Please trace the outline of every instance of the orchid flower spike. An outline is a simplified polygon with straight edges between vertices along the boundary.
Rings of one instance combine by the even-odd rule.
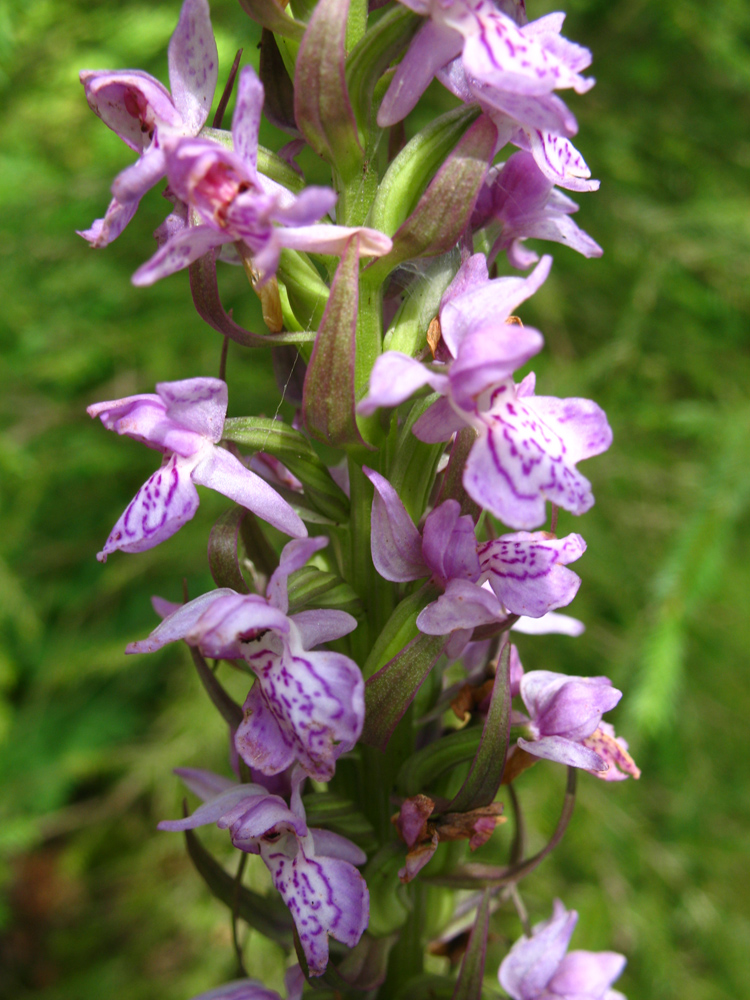
[[[264,100],[264,89],[253,68],[245,67],[239,75],[237,101],[232,123],[233,151],[205,138],[184,139],[167,149],[166,166],[171,191],[196,215],[197,224],[177,228],[153,256],[134,273],[133,282],[137,285],[148,285],[187,266],[211,250],[230,243],[236,244],[240,255],[258,275],[261,284],[276,272],[282,247],[324,254],[341,254],[351,235],[358,235],[359,253],[363,256],[379,256],[390,251],[392,242],[386,235],[366,227],[346,227],[317,222],[334,208],[337,196],[331,188],[309,187],[296,196],[279,184],[262,175],[257,168],[258,134]]]
[[[116,177],[112,189],[114,197],[103,219],[97,219],[90,229],[79,233],[95,247],[103,247],[118,237],[134,215],[142,196],[166,174],[165,152],[177,138],[199,135],[210,111],[218,76],[218,58],[207,0],[185,0],[168,52],[171,93],[157,80],[141,70],[82,70],[80,76],[90,108],[139,155],[139,159]]]
[[[162,466],[143,485],[115,525],[103,549],[96,557],[103,562],[113,551],[140,552],[153,547],[175,534],[197,511],[199,499],[195,484],[208,486],[247,508],[286,534],[298,537],[307,536],[307,528],[287,502],[263,479],[248,469],[228,451],[219,447],[228,403],[227,384],[217,378],[201,377],[157,384],[155,394],[144,394],[94,404],[86,410],[92,418],[99,417],[106,428],[138,440],[163,454]]]
[[[240,784],[207,771],[191,769],[177,769],[186,786],[205,802],[192,815],[182,820],[164,821],[158,824],[160,830],[183,831],[210,823],[229,830],[233,844],[240,850],[261,856],[295,923],[311,976],[319,976],[325,972],[329,953],[328,935],[350,947],[355,947],[367,925],[369,918],[369,894],[364,879],[355,867],[366,862],[366,854],[347,838],[326,830],[308,828],[300,791],[305,774],[298,768],[292,776],[292,792],[289,806],[279,797],[254,784]]]

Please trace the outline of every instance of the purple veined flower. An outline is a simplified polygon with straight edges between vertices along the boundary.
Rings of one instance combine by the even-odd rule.
[[[420,29],[396,71],[378,112],[378,124],[382,127],[394,124],[411,111],[433,76],[459,56],[469,84],[482,88],[482,100],[498,111],[542,129],[559,128],[560,120],[568,122],[568,130],[575,127],[575,120],[554,91],[570,87],[580,94],[590,89],[595,81],[580,75],[591,63],[590,51],[563,38],[560,33],[565,14],[549,14],[525,25],[518,24],[489,0],[401,0],[405,5],[429,19]]]
[[[311,976],[322,975],[326,968],[329,952],[329,935],[349,947],[357,944],[369,921],[369,894],[364,879],[355,867],[366,862],[366,855],[351,841],[330,831],[308,828],[300,792],[305,776],[299,767],[292,778],[292,792],[289,807],[279,796],[271,795],[258,785],[240,784],[207,771],[188,769],[176,770],[187,786],[204,801],[190,817],[158,823],[160,830],[183,831],[210,823],[229,830],[233,845],[244,852],[260,855],[294,920]],[[267,1000],[261,993],[258,1000]]]
[[[166,150],[166,167],[170,188],[179,199],[189,206],[196,223],[177,230],[133,276],[135,285],[148,285],[187,266],[211,250],[234,242],[262,283],[275,273],[282,248],[326,254],[341,254],[348,240],[356,234],[359,241],[359,253],[364,256],[379,256],[390,251],[392,242],[386,235],[366,227],[345,227],[317,222],[335,206],[336,194],[331,188],[308,187],[297,196],[257,171],[258,134],[264,99],[264,89],[253,68],[245,67],[239,75],[237,99],[232,125],[233,151],[205,138],[182,139]]]
[[[546,519],[546,500],[575,514],[584,514],[594,503],[591,485],[576,468],[578,462],[607,450],[613,437],[603,411],[592,400],[560,399],[535,395],[535,377],[532,373],[516,386],[511,373],[541,348],[541,334],[526,327],[493,324],[491,309],[496,303],[499,323],[545,279],[552,259],[545,256],[526,279],[511,278],[487,280],[475,256],[467,260],[444,296],[440,312],[442,337],[454,359],[445,365],[427,366],[397,351],[387,352],[378,358],[371,374],[369,392],[358,408],[366,415],[383,406],[394,407],[427,384],[442,396],[414,423],[414,435],[428,443],[447,441],[464,426],[471,426],[478,434],[464,468],[463,485],[473,500],[511,528],[525,530],[540,527]]]
[[[479,199],[472,221],[472,228],[478,229],[493,221],[500,224],[501,230],[489,254],[489,263],[500,251],[506,251],[510,265],[520,269],[525,269],[538,261],[538,255],[522,245],[527,238],[550,240],[563,244],[589,258],[602,256],[602,248],[574,223],[570,215],[578,210],[577,204],[554,188],[553,184],[539,169],[531,153],[517,151],[504,165],[493,168]]]
[[[162,453],[162,466],[143,485],[115,525],[98,559],[103,562],[112,551],[139,552],[151,548],[170,537],[194,516],[200,503],[195,484],[212,488],[252,511],[284,533],[297,537],[307,536],[307,530],[300,518],[276,491],[229,452],[217,446],[221,439],[228,402],[226,383],[216,378],[201,377],[157,384],[155,394],[143,394],[90,405],[86,411],[92,418],[99,417],[106,428],[133,438]]]
[[[508,612],[533,618],[541,618],[555,609],[566,606],[573,600],[580,586],[580,578],[565,566],[585,553],[586,543],[580,535],[572,533],[560,540],[546,532],[517,532],[480,544],[477,551],[482,572],[493,591]]]
[[[497,130],[496,152],[509,143],[531,154],[543,175],[554,185],[573,191],[586,192],[598,190],[601,182],[591,178],[591,172],[583,157],[569,139],[579,131],[573,115],[560,99],[553,95],[545,99],[542,107],[537,99],[516,103],[511,113],[498,110],[483,95],[491,89],[476,80],[468,80],[462,59],[456,58],[436,74],[440,82],[458,98],[468,104],[478,103],[483,112],[489,116]]]
[[[529,715],[516,711],[512,713],[512,724],[525,726],[529,738],[518,737],[517,746],[531,755],[587,770],[599,776],[605,777],[611,764],[622,769],[622,773],[609,775],[608,780],[620,780],[629,774],[637,779],[641,774],[627,752],[627,744],[623,741],[618,742],[611,727],[602,722],[602,715],[615,707],[623,696],[606,677],[573,677],[548,671],[531,671],[524,674],[520,682],[520,696]]]
[[[611,988],[612,983],[619,977],[626,963],[624,956],[611,952],[568,951],[568,946],[578,919],[577,911],[566,911],[560,900],[555,900],[551,918],[534,926],[530,937],[523,936],[513,946],[501,964],[498,974],[500,985],[513,1000],[625,1000],[624,996]]]
[[[176,29],[170,41],[168,55],[171,93],[157,80],[141,70],[82,70],[80,76],[90,108],[139,155],[139,160],[119,174],[113,185],[113,198],[103,219],[96,220],[90,229],[79,233],[95,247],[102,247],[114,240],[131,220],[143,195],[166,174],[165,152],[170,143],[181,137],[196,136],[206,122],[211,106],[218,76],[218,56],[206,0],[185,0]]]
[[[244,705],[244,718],[235,735],[235,748],[248,765],[266,775],[278,774],[298,760],[308,775],[324,782],[332,777],[338,756],[352,748],[360,736],[364,720],[364,685],[359,668],[347,655],[313,648],[348,634],[356,627],[356,620],[346,612],[334,610],[307,610],[288,617],[287,578],[328,542],[323,536],[288,543],[282,552],[279,566],[270,577],[265,598],[255,594],[243,595],[222,587],[179,607],[161,621],[148,638],[128,645],[126,653],[151,652],[181,638],[210,658],[243,658],[257,676]]]

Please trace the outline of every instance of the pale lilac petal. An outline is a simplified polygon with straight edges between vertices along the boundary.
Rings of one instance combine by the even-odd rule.
[[[453,401],[462,409],[469,410],[473,408],[473,401],[489,388],[510,377],[514,372],[542,349],[544,342],[543,336],[535,328],[507,323],[503,321],[468,332],[460,344],[456,361],[451,365],[450,382]]]
[[[369,917],[369,896],[364,879],[353,865],[341,860],[330,858],[319,858],[308,854],[301,844],[297,844],[293,854],[284,839],[275,844],[261,843],[261,854],[271,874],[274,884],[289,908],[295,923],[311,975],[316,976],[324,973],[328,960],[328,935],[352,948],[358,942],[367,925]]]
[[[395,73],[378,111],[377,122],[381,129],[402,120],[411,111],[437,71],[461,52],[462,40],[459,34],[453,29],[432,21],[427,21],[420,28]]]
[[[424,559],[439,584],[444,585],[450,580],[462,578],[475,582],[480,574],[480,567],[477,555],[477,544],[472,517],[466,515],[460,516],[460,504],[455,500],[449,499],[432,510],[425,520],[422,545]]]
[[[177,820],[163,821],[158,824],[158,829],[175,832],[179,832],[216,822],[224,815],[242,803],[247,803],[248,809],[255,799],[268,797],[267,791],[259,786],[246,784],[240,785],[233,783],[233,787],[225,791],[201,805],[190,816]]]
[[[499,975],[500,984],[513,1000],[535,1000],[543,993],[548,982],[564,957],[578,917],[575,911],[563,911],[543,925],[535,928],[531,937],[522,937],[514,945],[500,966]]]
[[[138,201],[133,201],[123,206],[116,198],[110,202],[104,217],[93,222],[91,227],[87,230],[76,232],[90,243],[92,247],[99,248],[106,246],[119,236],[134,216],[138,206]]]
[[[521,682],[521,697],[541,736],[559,735],[576,740],[581,740],[591,735],[599,725],[602,715],[616,706],[622,696],[621,692],[612,686],[608,678],[600,677],[591,678],[571,677],[547,671],[532,671],[525,674]]]
[[[239,74],[236,103],[232,121],[232,134],[235,151],[253,173],[257,167],[257,159],[258,137],[264,99],[264,88],[253,68],[246,65]]]
[[[578,130],[576,118],[561,98],[553,93],[532,96],[521,93],[514,93],[485,84],[472,78],[468,83],[472,96],[490,116],[494,122],[500,117],[520,124],[525,128],[536,129],[568,137],[574,136]],[[517,142],[515,138],[508,141]]]
[[[221,439],[228,402],[227,384],[220,379],[208,377],[199,377],[179,381],[158,383],[156,387],[157,395],[166,405],[166,417],[215,443]]]
[[[226,596],[234,595],[236,593],[228,588],[221,588],[205,594],[183,605],[177,605],[175,610],[168,614],[146,639],[130,643],[126,648],[126,653],[146,653],[153,652],[161,648],[166,644],[183,639],[191,632],[206,610],[216,601]]]
[[[289,617],[299,631],[301,643],[304,649],[312,649],[321,644],[332,641],[352,632],[357,626],[357,619],[345,612],[332,609],[302,611]]]
[[[243,643],[252,642],[269,628],[281,633],[289,632],[289,622],[283,613],[272,607],[258,595],[243,595],[229,590],[221,599],[208,603],[202,615],[187,633],[185,638],[189,645],[198,647],[204,655],[214,658],[235,658],[243,655]]]
[[[564,957],[557,970],[549,982],[548,988],[551,993],[564,997],[579,997],[602,998],[609,987],[621,974],[626,964],[624,956],[611,952],[573,951]]]
[[[82,70],[79,75],[85,90],[87,102],[96,115],[134,150],[140,153],[150,146],[157,125],[163,124],[179,129],[183,120],[175,107],[168,91],[160,82],[145,72],[137,70],[104,71],[98,70]]]
[[[284,980],[287,993],[287,1000],[301,1000],[306,981],[303,973],[299,965],[295,965],[288,969],[285,975]]]
[[[612,442],[612,432],[604,412],[597,404],[590,400],[577,398],[560,399],[553,397],[535,396],[526,403],[564,442],[567,462],[574,463],[597,455],[607,450]]]
[[[131,279],[134,285],[141,287],[151,285],[160,279],[183,269],[213,249],[225,243],[234,241],[236,237],[226,232],[221,232],[209,225],[190,226],[179,232],[166,243],[146,262],[137,269]]]
[[[395,490],[385,478],[364,465],[362,470],[374,485],[372,512],[371,550],[374,565],[379,574],[389,581],[400,582],[415,580],[430,575],[422,555],[422,538]]]
[[[196,135],[205,123],[209,115],[218,76],[218,55],[206,0],[185,0],[176,29],[170,41],[168,53],[170,86],[175,106],[179,112],[189,134]]]
[[[557,242],[569,247],[587,258],[596,258],[602,256],[603,252],[602,248],[567,215],[541,217],[525,224],[525,236],[529,238],[537,238]]]
[[[174,773],[178,775],[187,788],[198,797],[205,801],[209,800],[237,786],[236,780],[203,769],[183,768],[175,768]]]
[[[198,494],[191,480],[193,461],[174,455],[158,470],[143,485],[115,525],[102,551],[96,555],[100,562],[106,561],[107,556],[118,549],[127,552],[141,552],[153,547],[170,537],[195,515],[199,504]]]
[[[116,433],[130,437],[164,453],[174,452],[186,458],[194,456],[204,449],[206,442],[200,434],[167,417],[165,402],[154,394],[142,394],[117,400],[105,401],[89,406],[86,411],[92,418],[99,417],[106,428]]]
[[[468,333],[477,328],[491,326],[500,334],[505,321],[519,305],[534,294],[547,278],[552,264],[552,256],[545,255],[531,274],[524,278],[512,277],[503,277],[470,287],[462,294],[453,296],[441,306],[440,319],[442,336],[452,354],[457,358],[462,340]],[[503,331],[510,345],[516,340],[522,346],[524,342],[524,329],[514,326],[508,331]],[[527,354],[529,347],[520,346],[516,354],[521,360],[516,363],[517,368],[540,349],[541,345]],[[540,335],[533,331],[534,343]]]
[[[304,819],[296,815],[279,796],[270,795],[263,789],[264,794],[239,802],[218,819],[217,826],[221,829],[229,829],[232,842],[238,849],[256,853],[257,841],[263,836],[281,826],[292,829],[301,836],[307,835],[307,828]]]
[[[181,602],[174,602],[158,596],[154,595],[151,599],[152,606],[157,615],[161,618],[165,618],[177,610],[182,606]]]
[[[302,537],[307,536],[307,530],[303,522],[286,501],[266,482],[248,469],[228,451],[214,446],[194,468],[192,476],[194,482],[213,489],[248,509],[281,531],[291,536]]]
[[[370,415],[380,407],[394,407],[405,401],[418,389],[428,384],[437,391],[445,391],[448,381],[448,376],[434,372],[414,359],[400,352],[388,351],[377,358],[370,377],[370,385],[368,394],[359,404],[358,411],[364,415]]]
[[[493,594],[467,580],[457,579],[449,582],[444,593],[434,602],[426,607],[419,615],[416,623],[421,632],[432,635],[443,635],[458,629],[470,629],[480,625],[492,623],[503,619],[503,611]]]
[[[520,532],[502,537],[479,546],[479,557],[483,573],[488,574],[488,580],[497,597],[510,613],[539,618],[555,608],[566,606],[572,601],[580,585],[580,578],[573,572],[564,568],[566,564],[579,558],[587,547],[580,535],[572,534],[562,539],[549,538],[544,532]]]
[[[511,266],[520,270],[525,270],[533,264],[539,259],[538,255],[532,250],[524,247],[521,239],[514,239],[506,249],[508,261]],[[491,251],[491,257],[504,248],[502,238],[493,247]]]
[[[577,637],[585,631],[584,623],[570,616],[553,612],[550,612],[540,618],[535,618],[522,617],[511,626],[512,630],[525,634],[535,635],[546,634],[562,634]]]
[[[143,195],[155,185],[166,174],[166,163],[163,149],[152,146],[133,164],[122,171],[115,179],[112,186],[112,192],[116,200],[124,204],[128,204],[134,201],[136,207]]]
[[[316,857],[333,857],[354,865],[363,865],[367,860],[367,855],[351,841],[341,835],[328,830],[311,828],[310,832],[313,838]]]
[[[327,546],[329,540],[324,536],[318,536],[313,538],[298,539],[286,544],[281,553],[279,565],[272,575],[266,589],[266,595],[269,601],[273,606],[286,613],[288,609],[287,582],[290,574],[302,568],[314,554]]]
[[[551,736],[532,741],[519,738],[517,742],[520,748],[535,756],[568,766],[594,771],[606,771],[608,764],[597,754],[579,742],[560,736]]]
[[[462,429],[466,425],[467,418],[461,417],[446,396],[435,401],[415,422],[412,429],[416,437],[420,440],[427,443],[436,443],[449,440],[453,434]]]
[[[308,252],[341,256],[352,236],[358,236],[358,251],[360,256],[378,257],[389,253],[392,248],[392,240],[383,233],[368,227],[347,227],[320,223],[299,228],[278,228],[274,234],[282,247]]]
[[[323,216],[332,211],[337,201],[337,194],[329,187],[309,186],[297,195],[292,202],[285,205],[281,204],[271,212],[272,218],[286,226],[297,227],[303,226],[309,227]],[[339,235],[344,227],[334,227],[334,233]],[[360,231],[357,229],[346,229],[349,235]],[[326,229],[331,230],[331,226],[326,225]]]

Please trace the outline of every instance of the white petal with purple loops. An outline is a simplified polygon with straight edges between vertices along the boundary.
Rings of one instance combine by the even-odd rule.
[[[586,544],[580,535],[572,534],[558,540],[544,532],[508,534],[479,546],[478,553],[481,567],[496,595],[510,613],[540,618],[552,610],[570,604],[580,585],[580,577],[564,567],[584,554]]]

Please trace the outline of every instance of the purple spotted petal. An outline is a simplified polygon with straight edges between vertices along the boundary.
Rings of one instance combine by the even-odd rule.
[[[551,538],[544,532],[517,532],[480,545],[478,554],[481,566],[495,594],[508,611],[515,614],[539,618],[551,610],[565,606],[572,601],[580,585],[580,578],[570,570],[565,569],[565,565],[579,558],[587,547],[580,535],[572,534],[562,539]]]
[[[257,166],[257,152],[259,131],[264,99],[264,88],[257,75],[251,67],[244,67],[239,76],[235,109],[232,121],[232,133],[235,152],[253,172]]]
[[[503,616],[502,609],[492,593],[467,580],[456,579],[449,582],[444,593],[434,602],[426,607],[417,618],[417,626],[422,632],[432,635],[444,635],[459,629],[471,629],[483,624],[489,624],[500,620]],[[464,644],[471,637],[467,634]]]
[[[286,501],[265,481],[247,468],[229,452],[217,447],[212,447],[194,468],[192,475],[194,482],[211,488],[253,511],[257,515],[284,533],[296,537],[307,536],[307,530],[303,522]]]
[[[418,389],[429,384],[437,391],[446,391],[448,380],[447,375],[434,372],[419,362],[399,352],[390,351],[378,356],[371,374],[368,394],[360,403],[358,407],[359,412],[365,415],[371,415],[380,407],[394,407],[405,401]]]
[[[313,853],[312,837],[300,842],[290,834],[273,844],[261,842],[261,854],[271,874],[274,884],[289,908],[295,923],[311,976],[321,975],[327,966],[329,949],[328,935],[350,947],[357,944],[369,921],[369,895],[364,879],[354,866],[345,861],[332,858],[318,858]]]
[[[584,192],[598,190],[600,182],[591,178],[591,172],[581,155],[568,139],[561,135],[547,131],[532,129],[527,132],[529,148],[541,172],[554,184],[565,189]]]
[[[328,545],[328,539],[322,536],[311,538],[304,538],[287,543],[281,553],[279,565],[270,578],[266,591],[266,595],[270,603],[284,613],[288,611],[287,581],[290,574],[302,568],[314,554]]]
[[[545,500],[549,499],[559,506],[576,514],[585,513],[594,503],[590,484],[574,466],[581,458],[604,451],[611,440],[611,433],[603,413],[597,405],[587,400],[553,400],[547,403],[548,397],[519,396],[508,381],[496,389],[490,411],[481,414],[478,428],[480,435],[469,456],[464,471],[463,483],[470,496],[510,527],[521,529],[536,528],[546,520]]]
[[[559,966],[564,957],[578,917],[575,911],[568,912],[560,907],[553,918],[534,928],[531,937],[522,937],[514,945],[500,966],[499,975],[500,984],[513,1000],[535,1000],[543,995],[548,982]]]
[[[140,153],[150,146],[157,125],[164,124],[177,129],[182,125],[182,119],[165,87],[157,80],[145,72],[137,70],[106,71],[82,70],[79,75],[85,90],[87,102],[96,115],[134,150]]]
[[[386,579],[397,582],[413,581],[429,575],[429,571],[422,554],[422,540],[418,531],[397,493],[388,481],[376,472],[363,465],[363,471],[374,485],[372,512],[371,550],[374,565],[380,575]]]
[[[94,221],[89,229],[76,232],[90,243],[92,247],[99,248],[104,247],[118,237],[134,216],[138,206],[138,201],[133,201],[124,206],[114,198],[110,203],[104,217]]]
[[[98,561],[105,562],[108,555],[117,550],[131,553],[145,551],[170,537],[195,515],[199,504],[198,494],[191,480],[193,461],[175,455],[151,476],[138,492],[115,525],[103,549],[97,555]]]
[[[293,626],[288,640],[271,631],[247,648],[244,655],[258,679],[245,704],[245,718],[238,729],[235,741],[238,752],[249,765],[267,774],[276,773],[283,758],[285,768],[294,758],[299,761],[307,774],[324,782],[332,776],[337,756],[353,747],[361,732],[364,716],[364,686],[359,669],[353,661],[342,654],[321,651],[305,652]]]
[[[189,227],[176,233],[146,262],[138,268],[131,278],[133,284],[140,287],[149,286],[157,281],[186,267],[213,249],[236,239],[232,234],[220,232],[212,226],[199,225]]]
[[[174,103],[189,134],[196,135],[204,125],[209,115],[218,76],[218,56],[211,23],[207,0],[185,0],[177,26],[171,38],[168,53],[170,86]]]

